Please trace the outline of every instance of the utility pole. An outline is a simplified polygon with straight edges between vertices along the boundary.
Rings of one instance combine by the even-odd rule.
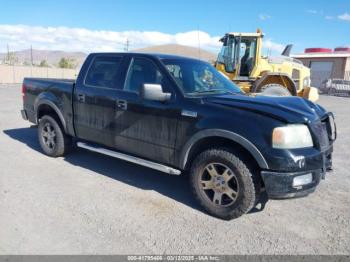
[[[7,51],[6,62],[9,63],[10,58],[9,45],[7,42]]]
[[[33,51],[32,46],[31,44],[30,51],[30,56],[31,62],[31,66],[33,66]]]
[[[130,42],[128,38],[126,40],[124,51],[127,52],[129,51],[129,48]]]

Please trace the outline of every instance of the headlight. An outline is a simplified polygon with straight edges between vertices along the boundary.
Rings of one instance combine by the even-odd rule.
[[[309,76],[307,78],[306,76],[303,80],[303,87],[310,87],[311,85],[311,80]]]
[[[306,125],[298,124],[292,124],[282,127],[278,127],[273,130],[272,139],[272,144],[273,148],[284,149],[293,149],[300,148],[313,147],[313,143],[311,135],[309,130]]]

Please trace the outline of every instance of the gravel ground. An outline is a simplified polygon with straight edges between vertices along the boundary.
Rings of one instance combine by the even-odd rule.
[[[36,135],[36,128],[31,128],[29,123],[21,119],[19,111],[21,107],[20,87],[2,87],[0,89],[0,168],[0,254],[160,254],[164,253],[185,254],[350,254],[350,173],[348,168],[350,156],[350,98],[330,97],[321,97],[320,103],[335,113],[338,127],[338,139],[335,146],[334,163],[334,171],[328,174],[315,193],[306,198],[278,201],[269,201],[262,212],[253,212],[233,221],[223,221],[212,217],[202,212],[193,200],[185,177],[171,176],[125,162],[80,149],[64,158],[53,159],[41,154]]]

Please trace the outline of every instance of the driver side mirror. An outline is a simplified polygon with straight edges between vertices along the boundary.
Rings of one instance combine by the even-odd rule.
[[[164,102],[169,101],[171,97],[171,93],[167,93],[163,92],[162,87],[160,84],[150,84],[144,83],[146,84],[143,84],[140,91],[140,95],[142,99],[154,101]]]

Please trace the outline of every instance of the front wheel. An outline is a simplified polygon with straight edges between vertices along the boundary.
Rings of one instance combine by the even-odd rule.
[[[260,188],[257,175],[250,171],[248,167],[238,156],[226,149],[211,149],[201,153],[194,161],[191,168],[190,174],[192,188],[195,196],[206,211],[212,215],[224,219],[231,219],[236,218],[250,211],[254,206],[258,197],[258,193]]]
[[[71,144],[71,138],[65,134],[61,127],[53,117],[46,115],[40,119],[38,130],[38,137],[40,145],[45,154],[52,157],[56,157],[63,156],[68,150]]]

